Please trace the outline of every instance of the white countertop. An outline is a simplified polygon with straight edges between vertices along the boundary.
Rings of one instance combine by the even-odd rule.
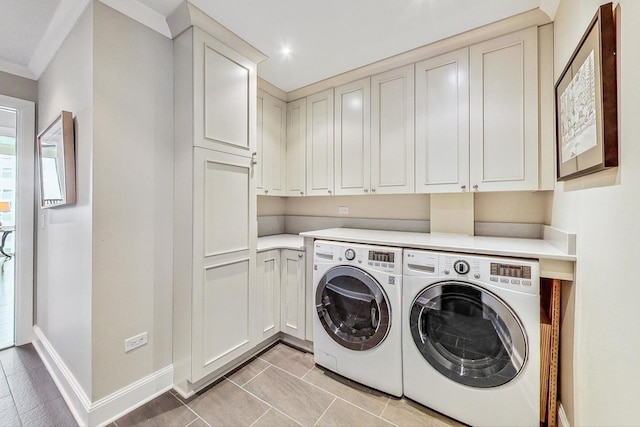
[[[259,237],[257,241],[257,252],[261,252],[274,249],[283,249],[304,250],[304,239],[301,235],[285,234],[281,234],[277,235]]]
[[[299,233],[301,236],[329,240],[412,248],[425,249],[516,257],[525,258],[571,261],[576,262],[576,256],[567,253],[545,240],[516,238],[473,236],[443,233],[424,233],[338,228]]]

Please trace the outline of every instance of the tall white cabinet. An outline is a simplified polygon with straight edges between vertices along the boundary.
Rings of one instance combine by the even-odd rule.
[[[307,103],[306,98],[287,103],[287,121],[286,164],[286,184],[287,186],[286,195],[291,197],[300,196],[304,196],[306,191],[306,148],[307,126],[307,115],[306,111]]]
[[[426,193],[467,191],[469,183],[469,90],[468,67],[468,47],[459,50],[422,61],[415,65],[416,83],[416,191]]]
[[[539,190],[538,87],[538,29],[532,27],[419,62],[416,66],[416,192],[433,193],[447,192]]]
[[[485,191],[538,190],[538,30],[534,27],[471,46],[469,51],[470,81],[470,182],[472,191]]]
[[[307,132],[306,145],[306,181],[307,195],[311,196],[318,195],[332,195],[334,190],[334,93],[332,88],[310,96],[306,98],[306,112],[307,116],[306,125]]]
[[[278,196],[284,196],[286,191],[286,122],[287,108],[285,102],[263,91],[258,90],[257,119],[257,155],[256,174],[258,194]]]
[[[334,91],[335,103],[334,111],[335,117],[334,123],[335,129],[334,145],[335,153],[335,195],[355,195],[369,193],[370,187],[370,79],[366,78],[337,87]]]
[[[371,193],[384,194],[414,193],[414,68],[412,64],[376,75],[371,77],[371,167]]]
[[[174,175],[174,348],[175,386],[183,395],[188,395],[200,384],[220,373],[228,363],[252,348],[258,340],[255,291],[256,253],[256,198],[254,176],[256,136],[257,63],[264,59],[263,55],[188,3],[184,3],[168,20],[174,37],[174,125],[175,130]]]

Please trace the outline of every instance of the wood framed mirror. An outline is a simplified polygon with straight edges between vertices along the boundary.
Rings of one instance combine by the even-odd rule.
[[[40,200],[41,208],[49,208],[76,203],[75,170],[75,147],[73,121],[72,112],[62,111],[60,115],[42,132],[38,136],[37,140],[38,148],[37,154],[40,184]]]

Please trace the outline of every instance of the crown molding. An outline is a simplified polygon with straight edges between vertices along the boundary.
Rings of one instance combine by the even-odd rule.
[[[28,67],[17,64],[0,58],[0,71],[26,78],[32,80],[36,80],[34,75]]]
[[[102,3],[114,9],[170,39],[172,39],[170,29],[164,16],[152,9],[136,0],[98,0]]]
[[[28,68],[33,75],[33,79],[37,80],[45,70],[66,38],[73,28],[85,9],[91,2],[91,0],[62,0],[50,22],[39,44],[35,50],[29,63]]]

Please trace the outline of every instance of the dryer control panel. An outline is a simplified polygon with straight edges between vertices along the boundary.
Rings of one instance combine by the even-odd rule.
[[[403,274],[407,276],[417,276],[459,280],[468,280],[520,291],[528,293],[537,293],[539,288],[539,263],[533,260],[491,257],[479,255],[459,254],[405,249],[404,253]]]

